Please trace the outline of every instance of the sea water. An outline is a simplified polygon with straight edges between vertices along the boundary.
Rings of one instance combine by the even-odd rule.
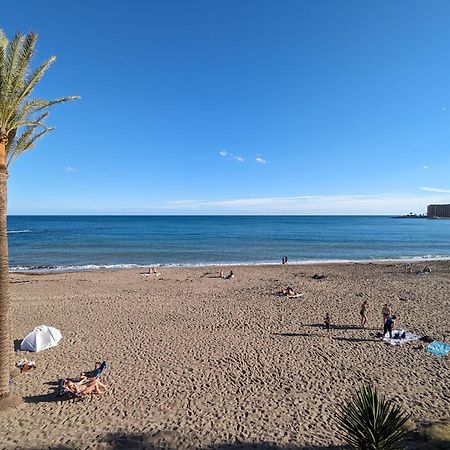
[[[165,265],[195,266],[200,265],[262,264],[279,263],[284,255],[288,256],[289,263],[427,259],[450,259],[450,220],[400,219],[383,216],[8,216],[8,234],[11,270],[74,270]]]

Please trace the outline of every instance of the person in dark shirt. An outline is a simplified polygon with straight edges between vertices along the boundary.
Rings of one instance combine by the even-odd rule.
[[[386,320],[384,326],[382,338],[384,338],[387,332],[389,332],[389,337],[392,338],[392,332],[395,326],[396,320],[396,316],[389,316]]]

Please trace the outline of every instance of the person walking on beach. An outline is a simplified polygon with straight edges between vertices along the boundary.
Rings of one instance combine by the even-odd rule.
[[[328,337],[331,338],[331,329],[330,331],[331,326],[330,323],[331,323],[331,319],[329,313],[327,312],[324,319],[324,326]]]
[[[361,327],[363,327],[367,324],[368,320],[367,314],[368,304],[366,300],[365,299],[361,306],[360,312],[361,320]]]
[[[383,328],[386,321],[390,316],[391,314],[391,310],[387,303],[386,303],[382,309],[383,323]]]
[[[389,316],[385,322],[382,336],[382,340],[384,338],[387,332],[389,332],[389,336],[392,340],[392,332],[395,326],[396,320],[396,316]]]

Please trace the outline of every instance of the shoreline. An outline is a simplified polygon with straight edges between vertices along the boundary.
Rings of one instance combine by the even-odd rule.
[[[450,256],[431,257],[423,256],[418,256],[414,257],[373,259],[353,260],[320,260],[290,261],[285,265],[275,262],[244,262],[232,263],[224,262],[220,263],[188,264],[145,264],[147,265],[131,264],[95,265],[89,264],[77,266],[69,266],[66,268],[59,267],[51,268],[41,268],[19,269],[14,267],[9,269],[9,274],[43,274],[94,272],[147,269],[148,267],[152,267],[166,269],[180,269],[184,268],[189,269],[202,268],[206,269],[210,268],[231,267],[262,267],[309,266],[338,265],[348,265],[361,264],[365,265],[376,264],[397,264],[435,262],[443,262],[450,261]]]

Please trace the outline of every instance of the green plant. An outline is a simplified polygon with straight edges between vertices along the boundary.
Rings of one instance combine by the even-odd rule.
[[[403,443],[408,433],[407,422],[410,416],[401,411],[401,407],[385,399],[385,396],[379,396],[376,390],[369,386],[364,386],[356,393],[355,397],[346,404],[342,405],[338,408],[338,428],[340,436],[343,438],[352,450],[405,450]]]

